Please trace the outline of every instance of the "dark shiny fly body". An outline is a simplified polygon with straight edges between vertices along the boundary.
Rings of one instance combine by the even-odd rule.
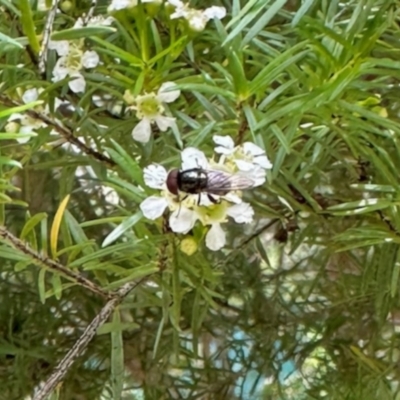
[[[254,186],[254,182],[253,180],[242,175],[234,174],[230,174],[226,172],[217,170],[208,170],[201,168],[191,168],[193,169],[182,170],[174,169],[169,172],[166,183],[168,189],[172,194],[177,195],[181,192],[188,194],[198,194],[205,193],[209,195],[213,195],[221,196],[225,195],[231,191],[247,189]],[[210,200],[214,200],[209,196]]]

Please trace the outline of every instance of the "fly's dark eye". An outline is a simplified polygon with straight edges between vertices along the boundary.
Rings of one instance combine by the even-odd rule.
[[[178,169],[174,169],[169,172],[169,173],[166,180],[166,184],[167,188],[172,194],[177,195],[178,195],[178,179],[179,171]]]

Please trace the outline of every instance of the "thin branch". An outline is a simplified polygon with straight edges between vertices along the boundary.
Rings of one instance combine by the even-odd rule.
[[[92,0],[90,8],[87,14],[83,19],[83,24],[85,27],[93,16],[94,12],[94,11],[97,5],[97,0]]]
[[[38,265],[43,266],[56,273],[62,274],[63,276],[97,294],[108,299],[115,297],[115,293],[109,293],[79,273],[75,272],[56,261],[46,256],[35,251],[27,244],[15,236],[10,232],[4,226],[0,226],[0,237],[11,244],[14,248],[31,257]]]
[[[48,47],[55,17],[58,7],[59,0],[52,0],[52,6],[48,14],[46,22],[44,29],[41,49],[39,55],[38,67],[40,74],[44,75],[46,71],[46,67]]]
[[[133,281],[125,284],[116,292],[116,297],[108,301],[98,314],[87,327],[83,333],[74,345],[56,367],[50,377],[46,381],[43,386],[33,398],[33,400],[44,400],[56,387],[64,378],[73,363],[84,351],[90,342],[96,334],[97,329],[107,320],[115,309],[134,288],[148,279],[148,276],[142,278],[137,281]]]
[[[84,153],[94,158],[100,162],[107,164],[110,167],[115,167],[115,162],[108,157],[96,151],[89,147],[84,143],[76,137],[74,135],[71,130],[70,130],[55,120],[42,113],[32,110],[26,110],[25,113],[32,118],[38,119],[42,121],[59,133],[65,140],[72,144],[76,146]],[[0,95],[0,101],[5,105],[9,107],[17,107],[23,105],[1,94]]]

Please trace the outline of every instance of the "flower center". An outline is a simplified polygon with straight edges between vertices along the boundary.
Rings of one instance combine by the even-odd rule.
[[[215,223],[219,223],[227,221],[227,214],[228,202],[224,201],[219,202],[221,203],[211,205],[207,207],[201,206],[195,206],[195,210],[199,217],[203,225],[209,225]]]
[[[75,42],[70,42],[68,55],[66,57],[66,68],[71,71],[80,71],[82,68],[82,55],[83,53],[81,49],[79,44]]]
[[[163,110],[161,103],[157,98],[156,94],[152,93],[141,96],[136,97],[137,109],[137,116],[140,120],[144,117],[153,118],[160,114]]]

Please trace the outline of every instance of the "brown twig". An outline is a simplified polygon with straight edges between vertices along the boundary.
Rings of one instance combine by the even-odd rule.
[[[41,75],[44,75],[46,71],[46,67],[48,47],[55,17],[58,7],[59,0],[52,0],[52,6],[48,13],[46,23],[43,32],[43,36],[41,48],[39,53],[38,68]]]
[[[0,238],[2,238],[16,249],[32,258],[36,264],[47,268],[55,273],[59,273],[70,280],[86,288],[92,292],[108,299],[115,297],[115,293],[109,293],[79,273],[75,272],[63,265],[45,255],[39,253],[34,250],[27,244],[8,231],[6,227],[0,225]]]
[[[87,14],[83,19],[83,25],[86,26],[89,22],[92,17],[93,17],[94,11],[97,5],[97,0],[92,0],[90,8]]]
[[[110,167],[115,167],[115,162],[108,157],[94,150],[81,141],[73,135],[72,131],[67,128],[51,118],[44,114],[33,110],[26,110],[25,113],[32,118],[38,119],[42,121],[59,133],[65,140],[72,144],[76,146],[84,153],[94,158],[100,162],[107,164]],[[5,105],[9,107],[17,107],[22,105],[15,101],[0,93],[0,101]]]
[[[83,333],[74,345],[56,367],[50,377],[46,381],[43,386],[37,394],[33,396],[33,400],[44,400],[56,387],[64,378],[73,363],[84,351],[95,335],[97,330],[109,317],[115,309],[134,288],[149,278],[147,277],[143,277],[137,281],[133,281],[125,284],[116,292],[116,297],[108,301],[98,314],[87,327]]]

